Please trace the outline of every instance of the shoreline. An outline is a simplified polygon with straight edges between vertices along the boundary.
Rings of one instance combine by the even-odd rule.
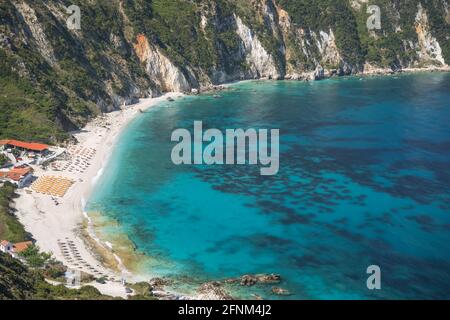
[[[123,258],[115,252],[114,247],[95,233],[95,228],[92,218],[87,215],[84,206],[109,160],[116,142],[120,135],[139,114],[139,110],[146,110],[170,98],[184,97],[183,93],[170,92],[159,97],[142,99],[136,104],[124,107],[124,109],[105,114],[92,120],[81,130],[73,134],[78,141],[77,146],[97,149],[88,169],[82,174],[69,173],[65,171],[44,170],[36,167],[36,176],[47,175],[56,175],[72,179],[76,181],[63,198],[59,199],[60,203],[56,206],[51,196],[38,193],[34,191],[30,193],[26,192],[27,188],[18,190],[19,197],[15,202],[15,206],[19,220],[33,237],[42,251],[51,252],[55,258],[66,266],[71,267],[62,254],[58,245],[58,240],[70,239],[75,242],[76,246],[84,260],[98,269],[112,280],[101,286],[96,287],[104,294],[125,297],[124,287],[120,284],[121,277],[125,275],[128,282],[149,281],[149,274],[142,274],[129,272],[123,262]],[[436,68],[405,69],[400,72],[388,71],[388,69],[378,69],[349,76],[378,76],[424,72],[450,72],[450,67]],[[219,86],[226,88],[242,82],[264,80],[268,79],[250,79],[223,84]],[[286,79],[286,81],[302,81],[302,79]],[[208,93],[214,90],[201,91],[201,93]],[[326,78],[340,78],[340,76]]]
[[[18,219],[24,226],[26,231],[30,233],[42,251],[52,253],[54,258],[73,270],[89,271],[68,261],[64,256],[58,242],[73,241],[82,259],[112,280],[103,285],[98,287],[103,294],[126,297],[124,287],[120,284],[120,280],[124,274],[128,282],[136,282],[142,280],[139,276],[129,272],[123,265],[119,256],[115,255],[114,251],[95,234],[92,221],[84,210],[85,204],[108,162],[118,138],[123,131],[140,112],[148,109],[170,98],[174,99],[184,96],[184,94],[171,92],[158,97],[141,99],[139,103],[125,107],[121,110],[111,112],[95,118],[86,125],[82,130],[72,133],[78,142],[75,146],[95,149],[95,154],[90,161],[90,164],[83,173],[54,170],[50,165],[46,170],[34,165],[35,176],[47,176],[51,175],[71,179],[75,181],[64,197],[58,199],[58,205],[52,200],[52,196],[38,193],[29,187],[17,190],[19,197],[15,200],[14,205]],[[103,257],[101,252],[92,252],[94,244],[105,250],[103,253],[109,252],[115,260],[116,265],[110,261],[105,265],[109,257]],[[92,242],[91,246],[85,242]],[[91,239],[85,239],[86,235]]]

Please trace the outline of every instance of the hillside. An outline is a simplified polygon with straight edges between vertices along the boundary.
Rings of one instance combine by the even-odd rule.
[[[36,292],[35,287],[35,278],[24,266],[8,255],[4,254],[0,252],[0,300],[9,299],[29,299],[33,297]]]
[[[73,300],[100,299],[111,299],[111,297],[101,295],[99,291],[93,287],[87,286],[79,290],[69,289],[63,286],[54,286],[46,282],[41,274],[37,271],[30,270],[17,260],[6,254],[0,253],[0,300],[46,299],[59,300],[65,300],[69,299]]]
[[[368,0],[141,0],[75,1],[3,0],[0,5],[0,137],[27,139],[53,143],[68,138],[66,132],[82,127],[91,117],[137,101],[139,98],[158,95],[165,91],[184,91],[241,79],[265,78],[282,79],[318,78],[332,74],[344,75],[370,71],[375,68],[401,69],[445,65],[450,59],[449,23],[450,19],[447,0],[380,0],[382,29],[369,31],[366,27]],[[81,10],[81,30],[69,30],[65,24],[68,17],[65,6],[77,4]]]
[[[30,235],[26,233],[23,227],[17,219],[11,206],[12,199],[16,196],[15,191],[15,187],[9,183],[5,183],[5,185],[0,187],[0,240],[6,239],[12,242],[22,242],[20,241],[30,240]]]

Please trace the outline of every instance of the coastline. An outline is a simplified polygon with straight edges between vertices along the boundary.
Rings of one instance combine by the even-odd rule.
[[[119,291],[124,288],[120,283],[120,278],[125,274],[128,282],[149,281],[148,275],[135,274],[128,271],[121,261],[121,257],[115,253],[108,243],[96,235],[91,220],[84,211],[84,205],[92,191],[96,180],[101,176],[102,172],[108,161],[118,137],[133,119],[139,114],[139,110],[144,110],[156,105],[170,97],[179,98],[184,94],[171,92],[156,98],[143,99],[137,104],[126,107],[122,110],[109,113],[88,123],[83,130],[74,134],[80,146],[97,149],[97,152],[88,169],[82,174],[71,174],[65,172],[37,169],[36,175],[57,175],[73,179],[76,181],[57,207],[49,196],[34,192],[30,194],[22,190],[18,192],[20,196],[16,201],[17,216],[28,232],[32,234],[42,251],[51,252],[56,259],[68,265],[58,246],[58,240],[68,238],[75,242],[83,259],[95,266],[114,280],[108,282],[99,288],[102,293],[115,296],[125,296]],[[450,71],[449,67],[436,68],[405,69],[401,72],[393,72],[386,69],[378,69],[371,72],[358,73],[352,76],[369,76],[438,71],[446,72]],[[221,86],[226,87],[242,82],[236,81]],[[106,122],[110,126],[105,126]]]
[[[380,76],[384,75],[407,74],[417,73],[438,72],[450,72],[450,66],[446,65],[444,66],[432,66],[416,68],[403,68],[399,70],[395,70],[384,68],[379,68],[370,66],[362,72],[354,75],[357,76],[375,76],[380,75]]]
[[[78,141],[77,146],[96,149],[95,156],[91,159],[89,167],[82,173],[75,173],[64,171],[55,171],[50,167],[45,170],[39,167],[35,167],[35,176],[52,175],[71,179],[76,181],[64,197],[58,200],[57,206],[51,196],[35,192],[28,188],[17,190],[19,196],[14,205],[18,219],[24,226],[26,231],[30,233],[42,251],[51,252],[56,259],[71,269],[75,269],[79,267],[68,262],[63,255],[58,245],[58,241],[73,241],[83,260],[93,266],[112,281],[107,281],[106,285],[98,286],[101,292],[105,294],[124,297],[125,291],[119,281],[124,274],[128,283],[143,280],[125,269],[120,259],[109,246],[95,235],[91,220],[84,210],[84,206],[95,184],[107,163],[117,139],[130,122],[143,110],[148,109],[170,98],[176,99],[184,94],[171,92],[155,98],[141,99],[139,103],[125,107],[121,110],[111,112],[92,120],[81,130],[72,134]],[[109,252],[111,256],[105,257]],[[98,246],[95,251],[94,246]]]
[[[229,88],[236,84],[254,81],[289,81],[310,82],[341,78],[358,77],[365,77],[388,76],[406,74],[441,72],[450,72],[450,65],[440,66],[431,66],[416,68],[403,68],[398,70],[394,70],[390,68],[382,68],[366,65],[364,71],[347,75],[340,75],[331,73],[329,69],[324,69],[324,73],[323,76],[316,78],[314,72],[306,72],[301,74],[291,75],[287,75],[282,79],[273,79],[265,77],[254,79],[237,80],[217,85],[211,85],[202,89],[200,93],[208,93],[218,91]]]

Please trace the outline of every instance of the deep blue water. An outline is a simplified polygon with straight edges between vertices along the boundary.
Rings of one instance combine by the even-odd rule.
[[[189,97],[155,107],[135,120],[123,134],[89,204],[89,210],[98,211],[119,222],[121,231],[127,234],[140,251],[159,260],[145,267],[162,274],[207,279],[222,279],[250,273],[279,272],[284,280],[281,286],[290,290],[294,299],[450,298],[450,73],[436,73],[372,78],[342,78],[310,83],[277,81],[249,82],[235,85],[233,90],[221,93],[221,100],[208,96]],[[193,128],[193,120],[202,120],[204,128],[280,128],[280,170],[276,176],[260,176],[258,166],[175,166],[169,157],[174,143],[169,140],[175,128]],[[382,289],[371,291],[366,288],[366,268],[371,264],[380,265]],[[269,288],[249,288],[268,298],[274,298]]]

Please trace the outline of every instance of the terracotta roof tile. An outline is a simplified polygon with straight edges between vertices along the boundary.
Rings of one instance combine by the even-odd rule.
[[[19,253],[24,251],[33,244],[31,241],[24,241],[26,242],[21,242],[13,244],[13,248],[15,253]]]
[[[48,149],[49,147],[48,145],[44,144],[36,143],[32,143],[15,140],[11,140],[6,144],[11,145],[17,147],[23,148],[28,150],[39,151],[43,151]]]

